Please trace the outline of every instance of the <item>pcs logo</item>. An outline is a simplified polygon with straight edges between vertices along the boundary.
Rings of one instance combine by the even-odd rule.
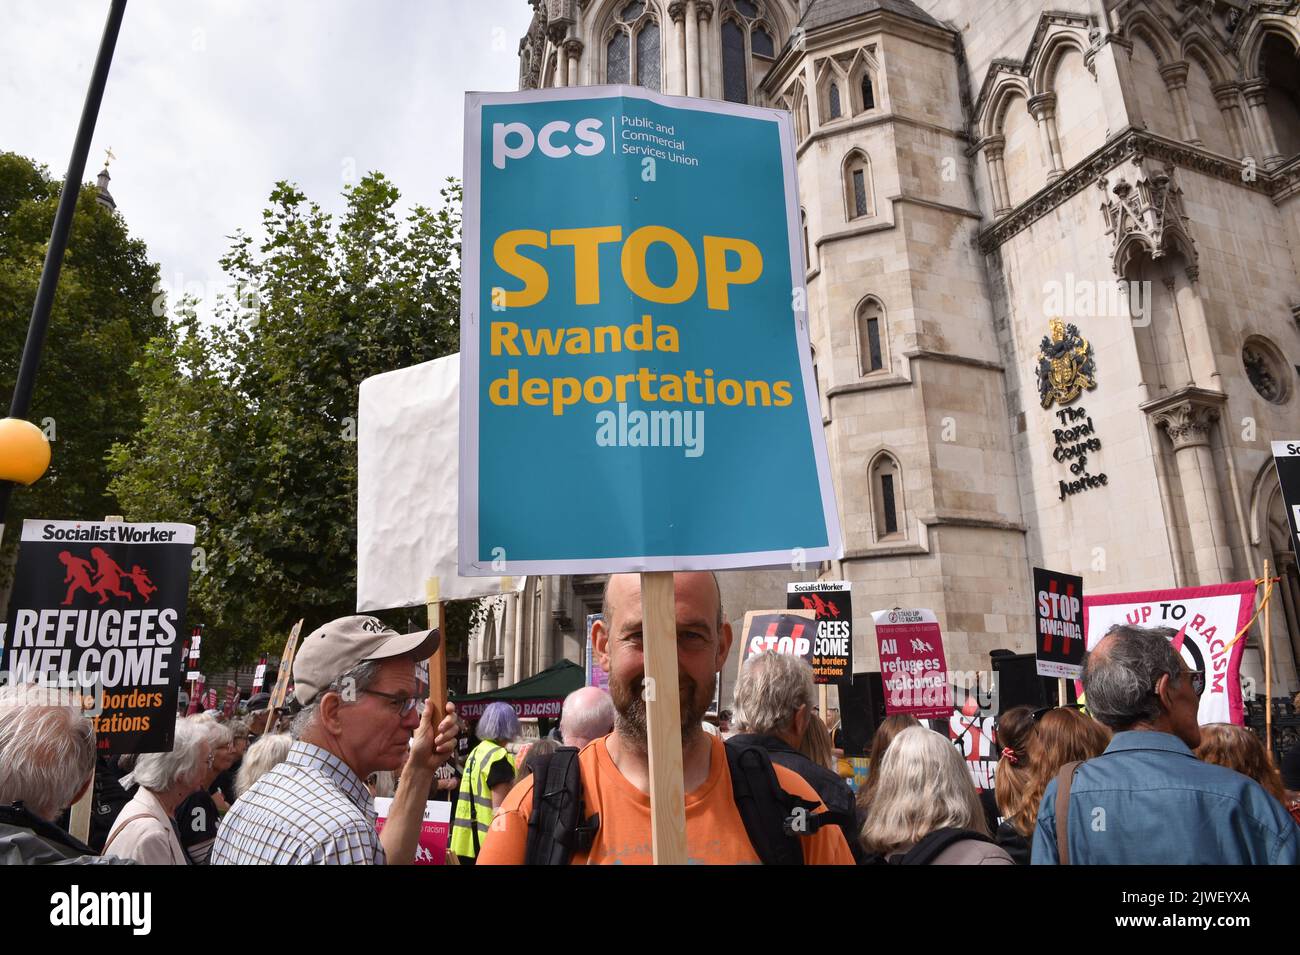
[[[561,120],[549,122],[535,133],[527,124],[517,122],[493,124],[492,143],[493,166],[504,170],[507,160],[526,158],[537,147],[545,157],[556,159],[575,153],[582,156],[600,155],[606,145],[606,138],[600,131],[602,120],[587,117],[574,124]]]

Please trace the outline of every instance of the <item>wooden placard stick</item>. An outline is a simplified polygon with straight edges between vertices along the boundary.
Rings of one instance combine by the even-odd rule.
[[[72,836],[83,843],[87,842],[89,836],[90,820],[92,810],[98,754],[97,749],[96,763],[92,765],[90,780],[85,791],[70,810],[69,831]],[[123,522],[123,515],[109,515],[103,520],[107,523]]]
[[[656,865],[686,864],[687,858],[677,645],[675,615],[674,574],[670,571],[640,573],[643,622],[644,698],[646,703],[653,860]]]
[[[277,680],[269,701],[267,722],[264,726],[263,732],[267,734],[275,732],[279,716],[278,712],[284,705],[287,694],[288,683],[292,672],[292,664],[295,657],[299,637],[305,618],[301,618],[291,630],[290,636],[288,637],[277,674]]]
[[[437,726],[445,712],[448,694],[447,687],[447,665],[445,616],[443,603],[440,598],[440,580],[437,576],[426,579],[426,599],[429,628],[438,628],[440,635],[440,645],[429,661],[429,688],[428,705],[434,708],[434,726]]]
[[[92,766],[91,776],[85,791],[71,809],[69,829],[71,835],[83,843],[87,842],[89,834],[90,820],[95,784],[96,767]]]
[[[1272,679],[1271,624],[1270,600],[1272,585],[1270,577],[1270,563],[1266,558],[1263,567],[1264,591],[1263,610],[1263,638],[1265,654],[1266,737],[1265,742],[1265,751],[1273,759],[1272,742],[1272,702],[1271,683]]]

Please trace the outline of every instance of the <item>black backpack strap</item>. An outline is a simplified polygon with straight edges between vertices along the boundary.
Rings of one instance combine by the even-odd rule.
[[[955,843],[970,840],[982,841],[992,843],[991,839],[975,831],[958,828],[943,828],[928,834],[899,859],[890,859],[894,864],[909,865],[928,865],[944,850]]]
[[[814,814],[820,803],[807,801],[787,792],[781,787],[769,754],[760,746],[746,746],[727,743],[724,747],[728,760],[734,800],[752,846],[764,865],[804,865],[804,858],[801,837],[813,835],[826,820],[827,814]]]
[[[585,817],[578,749],[574,747],[559,747],[552,755],[539,757],[534,764],[532,801],[525,859],[526,865],[567,865],[575,851],[589,851],[599,826],[599,814]]]

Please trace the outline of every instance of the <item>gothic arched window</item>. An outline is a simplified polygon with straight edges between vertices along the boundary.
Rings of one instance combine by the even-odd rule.
[[[904,511],[902,493],[901,472],[896,460],[887,452],[880,452],[870,467],[874,529],[876,541],[904,536],[902,532]]]
[[[637,37],[637,84],[648,89],[657,90],[661,89],[660,33],[658,24],[652,20],[639,30]]]
[[[731,102],[748,103],[748,83],[745,52],[745,31],[731,18],[723,23],[722,29],[723,85],[724,99]]]
[[[875,214],[874,209],[870,165],[868,158],[861,150],[854,150],[844,162],[844,189],[847,220],[869,217]]]
[[[607,82],[613,84],[628,84],[630,73],[630,44],[628,34],[620,29],[611,38],[607,46]]]
[[[843,119],[852,113],[853,81],[849,74],[845,73],[843,65],[834,58],[828,58],[816,60],[815,82],[818,105],[818,125],[822,126]]]
[[[763,3],[750,0],[726,0],[722,5],[722,56],[723,98],[729,102],[750,103],[752,92],[775,56],[777,44],[774,31],[763,19]]]
[[[885,369],[887,358],[884,310],[879,300],[872,296],[864,300],[859,306],[856,317],[856,327],[860,375],[864,376]]]
[[[644,0],[633,0],[619,10],[606,44],[605,54],[606,60],[605,72],[606,82],[613,84],[634,83],[656,91],[661,89],[662,68],[660,27],[653,10]]]
[[[845,69],[846,91],[850,101],[846,106],[849,114],[856,115],[876,108],[877,100],[874,81],[878,74],[878,67],[874,58],[875,46],[869,46],[859,50],[852,56],[851,61],[843,57],[837,60],[839,66]]]

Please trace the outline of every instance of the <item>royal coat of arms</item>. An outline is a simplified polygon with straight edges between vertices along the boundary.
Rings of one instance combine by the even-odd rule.
[[[1085,389],[1090,390],[1096,388],[1094,359],[1091,344],[1083,338],[1074,324],[1067,324],[1057,317],[1050,320],[1050,336],[1044,336],[1040,345],[1037,374],[1042,408],[1049,408],[1053,402],[1063,405],[1070,403]]]

